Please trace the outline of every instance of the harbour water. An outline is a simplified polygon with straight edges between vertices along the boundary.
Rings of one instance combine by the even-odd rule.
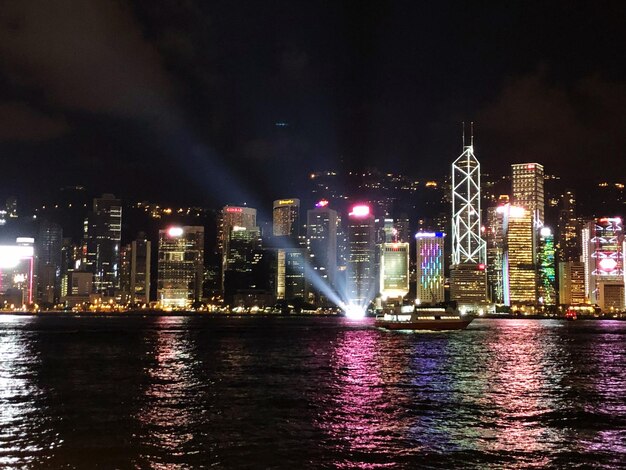
[[[60,317],[0,316],[0,468],[288,468],[613,468],[626,466],[626,321],[476,320],[465,331],[430,333],[392,333],[373,328],[370,320],[354,324],[343,318],[165,317]]]

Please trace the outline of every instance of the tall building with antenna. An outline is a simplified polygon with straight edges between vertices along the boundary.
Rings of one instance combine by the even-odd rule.
[[[450,272],[450,284],[451,300],[456,301],[463,310],[479,310],[481,305],[487,302],[486,273],[485,269],[486,253],[486,246],[482,236],[481,213],[481,185],[480,164],[474,154],[473,137],[473,123],[471,123],[470,144],[466,146],[465,135],[465,127],[463,123],[463,150],[461,154],[452,164],[452,264]]]
[[[481,234],[481,202],[480,179],[480,164],[474,154],[473,143],[473,122],[470,140],[470,145],[466,145],[464,131],[463,135],[463,153],[452,163],[452,265],[468,263],[485,263],[486,253],[486,246]]]

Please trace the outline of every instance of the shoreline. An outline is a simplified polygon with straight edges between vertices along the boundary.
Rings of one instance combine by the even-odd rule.
[[[0,311],[0,316],[5,316],[60,317],[91,317],[98,318],[121,317],[193,317],[216,318],[318,318],[346,318],[345,315],[332,313],[291,313],[287,314],[277,313],[240,313],[206,312],[180,311],[138,310],[134,311],[114,312],[78,312],[56,311],[32,312],[22,311],[14,312]],[[496,320],[566,320],[565,316],[488,314],[483,316],[476,316],[475,319]],[[626,321],[626,317],[594,316],[585,316],[579,315],[578,320],[607,320]],[[364,318],[374,318],[372,315]]]

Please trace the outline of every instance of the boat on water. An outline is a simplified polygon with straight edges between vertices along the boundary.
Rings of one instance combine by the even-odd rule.
[[[568,309],[565,314],[565,318],[566,320],[571,321],[577,320],[577,314],[575,310],[573,309]]]
[[[456,330],[461,330],[466,328],[473,321],[473,316],[461,315],[455,310],[449,308],[439,307],[432,307],[418,308],[412,307],[410,310],[405,308],[398,309],[378,315],[375,320],[375,326],[389,330],[435,331]]]

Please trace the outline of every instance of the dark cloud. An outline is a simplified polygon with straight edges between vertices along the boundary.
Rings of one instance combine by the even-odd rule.
[[[105,0],[53,0],[42,2],[4,2],[0,8],[0,48],[2,71],[16,87],[28,88],[42,94],[48,104],[66,109],[131,117],[160,117],[169,108],[172,92],[169,80],[161,65],[159,56],[153,48],[141,35],[141,28],[136,24],[130,11],[120,2]]]
[[[494,165],[499,161],[507,163],[529,161],[543,162],[548,172],[561,173],[568,176],[579,176],[581,172],[592,171],[597,174],[597,164],[606,158],[611,159],[614,170],[626,171],[626,120],[624,112],[626,108],[626,83],[614,82],[595,76],[577,80],[568,85],[553,82],[544,70],[533,74],[509,80],[503,87],[496,99],[477,114],[477,143]]]
[[[24,103],[14,102],[0,103],[0,141],[38,141],[58,137],[64,134],[69,130],[69,126],[66,120],[61,116],[49,116],[35,109]]]

